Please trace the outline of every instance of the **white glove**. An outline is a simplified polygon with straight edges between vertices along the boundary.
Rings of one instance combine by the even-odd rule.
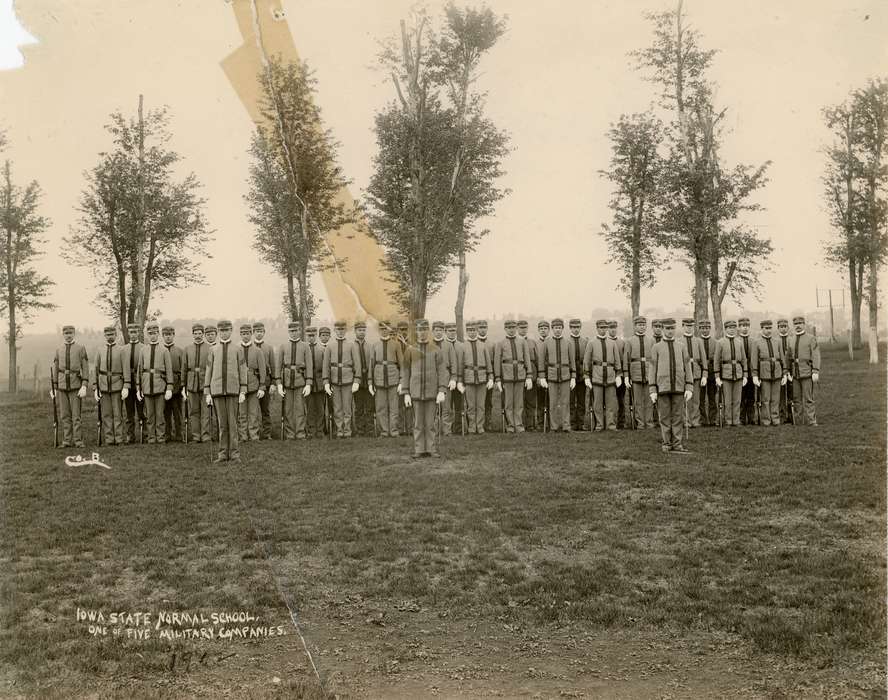
[[[816,383],[819,381],[819,373],[817,372],[813,372],[812,375],[812,380],[815,384]]]
[[[408,408],[412,406],[412,400],[410,395],[405,393],[404,397],[404,401],[405,407],[409,407]]]
[[[540,385],[543,389],[547,389],[548,387],[547,379],[544,377],[544,378],[539,379]]]
[[[718,377],[717,376],[715,380],[716,386],[717,388],[721,388],[722,384],[722,380]]]
[[[785,386],[787,382],[788,379],[786,375],[784,375],[781,379],[781,386]]]
[[[82,399],[86,396],[87,391],[86,386],[81,386],[79,390],[78,391],[78,397]]]
[[[742,380],[741,386],[744,387],[746,386],[748,382],[747,377],[743,377]]]
[[[493,388],[494,384],[494,380],[492,379],[488,379],[486,386],[488,390],[491,390]]]
[[[618,374],[615,381],[616,387],[620,387],[622,384],[622,377],[619,375]]]
[[[532,389],[533,383],[533,382],[532,378],[528,377],[525,381],[525,389],[529,390]]]
[[[257,392],[257,398],[260,399],[264,398],[265,394],[265,393],[264,389],[260,388]]]
[[[650,394],[650,399],[652,403],[652,404],[657,402],[658,394],[655,392]]]
[[[403,394],[402,393],[402,386],[399,382],[396,388],[396,393],[399,395]]]
[[[691,390],[686,390],[684,393],[684,397],[686,402],[688,402],[692,399],[693,395],[693,391]]]
[[[277,386],[277,389],[280,396],[283,397],[285,396],[286,392],[282,384],[280,382]]]
[[[327,395],[332,397],[333,393],[332,389],[329,383],[325,382],[324,386],[324,390]]]
[[[55,397],[55,391],[54,389],[50,389],[49,394],[50,398],[54,399]]]
[[[571,390],[575,389],[576,385],[576,379],[571,377],[569,387]]]
[[[144,400],[144,396],[140,390],[136,390],[136,396],[137,400],[141,402]]]
[[[446,397],[444,391],[439,391],[436,397],[436,404],[440,404],[444,403]]]
[[[205,402],[207,406],[212,406],[212,397],[209,393],[205,397]]]
[[[94,389],[94,397],[96,402],[98,403],[100,400],[98,389]]]
[[[368,390],[371,396],[375,396],[376,390],[375,391],[375,387],[372,383],[368,385]]]
[[[164,398],[166,402],[167,401],[171,400],[172,396],[172,390],[168,389],[167,389],[164,394]]]
[[[451,379],[448,384],[448,389],[452,391],[456,388],[457,383],[455,379]]]
[[[241,392],[238,397],[238,403],[244,403],[246,398],[245,392]]]
[[[462,394],[466,393],[465,392],[465,386],[462,382],[458,382],[457,385],[457,390]]]
[[[584,381],[586,387],[591,390],[592,388],[592,384],[591,379],[587,377]]]
[[[275,388],[276,390],[275,384],[271,384],[268,388],[268,395],[271,396],[275,393]]]
[[[356,393],[359,389],[360,387],[360,383],[356,381],[357,382],[353,382],[351,390],[352,393]]]
[[[129,389],[125,387],[121,389],[121,399],[124,400],[128,397],[129,393]]]
[[[502,383],[500,380],[496,380],[495,384],[498,391],[501,392],[503,391]]]
[[[311,388],[309,385],[305,385],[302,390],[302,396],[304,397],[308,397],[311,393]]]
[[[761,386],[761,382],[759,377],[758,376],[754,376],[753,378],[753,382],[756,387],[760,387]]]
[[[707,377],[703,376],[700,381],[700,383],[701,387],[705,387],[707,384]]]
[[[631,388],[632,384],[629,376],[626,376],[625,380],[625,384],[627,388]]]
[[[181,391],[182,400],[187,402],[187,391],[184,387]]]

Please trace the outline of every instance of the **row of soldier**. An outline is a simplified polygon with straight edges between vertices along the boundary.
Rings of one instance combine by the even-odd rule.
[[[83,446],[79,405],[90,382],[100,409],[105,444],[134,443],[137,424],[145,442],[177,440],[209,441],[218,429],[225,439],[219,458],[237,459],[237,441],[271,438],[270,399],[276,392],[281,398],[281,438],[298,439],[329,433],[345,438],[357,431],[392,437],[413,427],[416,455],[437,454],[437,440],[418,428],[414,396],[432,393],[434,433],[490,431],[494,386],[501,396],[502,426],[505,433],[547,428],[556,431],[652,428],[657,415],[666,448],[682,446],[659,404],[670,394],[688,394],[680,426],[716,425],[719,405],[723,407],[722,423],[775,425],[801,419],[816,425],[813,384],[819,380],[820,356],[815,337],[806,334],[804,317],[795,317],[792,337],[786,320],[778,320],[775,338],[771,321],[762,321],[760,338],[751,338],[748,319],[725,322],[725,337],[715,341],[708,320],[684,319],[679,368],[687,361],[687,386],[675,379],[675,354],[669,355],[668,387],[658,387],[661,373],[654,348],[661,340],[674,341],[674,322],[652,321],[653,336],[648,336],[646,318],[636,317],[630,338],[618,338],[616,321],[598,320],[595,337],[583,337],[580,319],[570,319],[566,337],[562,319],[538,323],[538,338],[529,338],[527,321],[505,321],[505,339],[488,342],[486,321],[466,323],[466,341],[457,340],[457,324],[432,323],[418,321],[416,345],[408,344],[406,323],[379,323],[379,341],[368,342],[365,322],[355,323],[353,340],[347,337],[346,323],[336,322],[332,339],[329,327],[307,327],[304,340],[298,321],[288,324],[288,341],[276,348],[265,342],[264,324],[242,325],[234,356],[228,360],[232,329],[228,320],[215,326],[192,325],[192,342],[183,348],[176,345],[174,328],[148,322],[143,343],[137,323],[127,326],[127,342],[120,346],[114,326],[105,328],[106,346],[96,354],[92,373],[85,348],[75,342],[73,326],[63,327],[64,343],[57,351],[52,366],[53,399],[59,393],[64,445]],[[440,355],[443,376],[411,390],[410,347],[422,349],[420,360],[433,350]]]

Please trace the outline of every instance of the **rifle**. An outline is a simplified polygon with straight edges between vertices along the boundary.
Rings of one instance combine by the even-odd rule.
[[[754,386],[754,420],[756,425],[761,425],[761,419],[760,412],[761,402],[760,389],[758,386]]]
[[[548,404],[548,390],[544,388],[543,393],[543,430],[544,434],[548,432],[551,428],[549,417]],[[539,399],[539,393],[538,396]]]
[[[97,389],[98,394],[97,405],[97,446],[103,446],[102,433],[102,422],[101,391]],[[110,385],[110,378],[109,380],[109,387]],[[112,424],[113,426],[113,419]]]
[[[790,377],[785,385],[780,388],[784,393],[784,399],[787,410],[788,419],[789,423],[794,425],[793,399],[792,398],[792,382]]]
[[[684,402],[684,437],[686,443],[689,439],[689,415],[688,402],[686,399]]]
[[[332,430],[332,423],[331,416],[329,410],[328,397],[325,390],[324,395],[324,408],[325,426],[328,439],[333,439]]]
[[[281,417],[280,421],[281,425],[280,432],[280,438],[282,441],[285,440],[285,425],[286,403],[286,392],[281,396]],[[285,392],[288,390],[284,389]]]
[[[436,434],[439,441],[440,441],[443,435],[443,404],[436,404]]]
[[[58,411],[56,394],[57,390],[52,380],[52,366],[51,364],[50,373],[50,382],[52,394],[53,416],[54,448],[59,448],[58,420]]]
[[[634,392],[633,387],[629,386],[625,388],[629,398],[629,415],[632,429],[636,431],[637,427],[635,417]]]
[[[190,428],[189,413],[187,402],[187,389],[184,388],[185,394],[182,398],[182,407],[184,426],[184,444],[188,444]]]
[[[718,388],[718,427],[723,429],[725,420],[725,413],[724,398],[723,385]]]
[[[507,425],[505,403],[505,387],[500,391],[501,404],[502,426],[502,432],[504,435],[507,431]]]

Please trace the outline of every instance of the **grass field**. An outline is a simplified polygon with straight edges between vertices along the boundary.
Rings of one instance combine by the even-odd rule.
[[[209,445],[141,446],[98,450],[111,469],[66,466],[52,446],[47,398],[18,398],[2,403],[2,605],[0,629],[0,695],[58,697],[515,697],[885,697],[886,380],[884,367],[848,362],[839,351],[826,351],[818,399],[819,428],[697,429],[690,434],[691,456],[662,455],[656,432],[445,438],[441,460],[412,461],[407,439],[294,443],[266,442],[245,446],[242,466],[212,467]],[[160,639],[155,624],[159,612],[245,611],[285,634],[256,639],[195,639]],[[151,613],[150,640],[112,634],[93,636],[77,610]],[[319,684],[287,608],[298,621],[323,683]],[[161,629],[189,628],[166,621]]]

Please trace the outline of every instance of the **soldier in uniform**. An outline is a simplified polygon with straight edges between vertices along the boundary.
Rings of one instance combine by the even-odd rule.
[[[373,435],[375,415],[374,397],[369,392],[370,379],[369,374],[369,357],[370,347],[366,340],[367,325],[365,321],[357,321],[354,325],[355,336],[354,345],[357,358],[355,373],[359,387],[353,396],[355,434],[363,436]]]
[[[89,369],[88,356],[85,347],[75,341],[75,329],[73,325],[65,325],[62,329],[64,343],[56,351],[52,365],[50,397],[58,399],[60,418],[63,431],[62,447],[85,447],[81,429],[81,401],[86,395],[89,378]]]
[[[653,342],[655,344],[660,341],[663,337],[663,320],[659,319],[653,319],[651,323],[652,330]]]
[[[124,381],[126,392],[122,394],[126,413],[126,444],[135,442],[135,426],[137,417],[140,425],[144,431],[145,420],[144,405],[137,395],[136,388],[138,384],[137,365],[143,345],[139,340],[140,326],[136,323],[127,323],[127,345],[123,347]]]
[[[792,423],[793,418],[792,413],[789,409],[789,406],[792,395],[792,375],[789,366],[784,367],[785,372],[784,377],[786,382],[782,384],[780,394],[780,423]],[[788,357],[790,340],[789,331],[789,320],[782,318],[777,321],[778,336],[777,340],[784,359]]]
[[[748,363],[742,343],[736,337],[737,321],[729,320],[724,323],[725,336],[717,341],[715,353],[715,379],[717,387],[722,390],[725,415],[724,421],[727,426],[740,426],[741,389],[748,383]]]
[[[325,346],[318,342],[318,328],[310,325],[306,330],[306,337],[312,364],[311,385],[311,392],[307,398],[308,434],[311,437],[323,436],[326,431],[326,395],[323,384],[323,359]],[[329,329],[325,328],[327,338],[329,338]]]
[[[493,344],[488,344],[488,322],[484,319],[476,321],[477,335],[478,340],[486,350],[491,363],[491,372],[493,368],[492,366],[494,355],[494,351]],[[487,432],[491,430],[491,424],[493,393],[492,388],[486,392],[485,401],[484,428]]]
[[[469,321],[466,325],[466,340],[462,347],[462,358],[458,364],[461,369],[462,373],[458,380],[458,389],[461,385],[466,403],[468,434],[481,434],[485,433],[484,424],[484,409],[487,392],[494,386],[494,376],[492,359],[485,345],[477,337],[477,322]]]
[[[431,325],[432,333],[432,338],[431,343],[437,348],[441,350],[444,355],[445,361],[445,367],[449,376],[451,378],[445,391],[445,401],[442,407],[442,424],[444,423],[444,415],[445,411],[449,411],[450,405],[450,393],[456,389],[456,377],[458,376],[455,370],[456,357],[450,352],[454,348],[446,343],[446,324],[442,321],[433,321]],[[450,431],[444,432],[442,425],[442,433],[450,435]]]
[[[612,319],[608,321],[608,327],[607,334],[610,339],[614,341],[617,347],[617,355],[620,361],[622,368],[620,377],[621,381],[616,387],[617,403],[617,413],[616,424],[619,429],[625,429],[628,425],[628,401],[626,393],[627,389],[626,379],[627,367],[623,365],[623,361],[625,354],[625,339],[618,337],[618,331],[619,325],[616,320]]]
[[[392,337],[392,324],[388,321],[380,321],[379,326],[380,339],[370,347],[368,371],[369,379],[369,391],[375,402],[376,421],[380,437],[397,437],[399,433],[398,428],[398,420],[401,366],[403,361],[400,342]]]
[[[699,339],[702,349],[702,375],[700,381],[700,405],[699,409],[703,425],[710,426],[717,425],[718,402],[717,397],[717,387],[714,380],[715,374],[715,366],[714,362],[716,341],[711,336],[711,324],[709,320],[704,318],[698,324],[700,335]]]
[[[812,426],[817,426],[815,409],[814,386],[819,380],[821,361],[821,355],[816,338],[806,333],[806,325],[804,316],[795,316],[793,320],[795,334],[789,343],[789,351],[787,357],[788,369],[792,376],[793,394],[793,423],[797,425],[804,424]]]
[[[772,336],[773,322],[767,319],[760,322],[761,334],[760,338],[752,343],[752,355],[750,360],[753,382],[759,393],[760,405],[760,424],[764,426],[776,426],[780,425],[779,404],[781,386],[786,384],[786,378],[784,374],[785,360],[779,345]]]
[[[124,386],[123,375],[123,356],[121,347],[116,344],[117,334],[115,326],[106,326],[103,331],[106,342],[105,347],[96,353],[95,379],[93,389],[96,401],[101,405],[102,417],[102,429],[105,445],[124,445],[123,414],[122,391]]]
[[[539,350],[537,342],[533,339],[528,337],[528,321],[520,318],[517,322],[518,336],[527,343],[530,360],[528,375],[531,379],[531,387],[524,391],[524,402],[522,420],[526,431],[532,431],[537,428],[537,418],[536,413],[537,397],[536,384]]]
[[[590,406],[589,399],[586,394],[586,384],[582,381],[583,373],[583,360],[585,356],[588,338],[581,335],[582,324],[579,318],[572,318],[569,322],[570,343],[572,346],[575,359],[574,375],[577,379],[570,395],[570,410],[571,422],[573,430],[591,430],[591,417],[589,413]]]
[[[708,378],[707,358],[702,340],[694,335],[696,321],[692,318],[686,318],[682,320],[683,334],[683,341],[690,359],[692,371],[692,387],[693,395],[687,404],[689,428],[701,427],[700,404],[701,391],[705,388],[704,377]]]
[[[633,319],[634,335],[626,341],[624,349],[623,366],[625,371],[627,390],[632,392],[632,397],[635,415],[636,429],[654,428],[652,403],[648,399],[650,383],[655,379],[648,374],[648,363],[654,344],[653,340],[646,335],[647,319],[643,316],[637,316]]]
[[[445,400],[445,390],[450,379],[447,371],[444,353],[429,341],[429,325],[427,320],[419,318],[416,322],[417,345],[408,347],[401,369],[401,385],[406,391],[404,398],[405,405],[412,407],[414,412],[414,459],[426,456],[439,457],[435,426],[437,404],[442,404]]]
[[[685,403],[691,400],[693,382],[690,358],[685,345],[675,341],[675,319],[662,319],[663,339],[653,346],[649,363],[649,374],[654,380],[650,387],[651,403],[658,403],[658,412],[662,441],[661,451],[687,453],[687,449],[683,444],[683,427],[685,423]]]
[[[457,379],[462,376],[461,362],[462,358],[462,344],[457,338],[457,323],[448,321],[445,325],[445,338],[443,344],[449,364],[448,368],[450,379],[445,396],[445,401],[442,408],[443,434],[448,435],[458,432],[462,433],[462,417],[463,413],[462,402],[463,395],[457,388]],[[453,423],[459,421],[459,427],[454,430]]]
[[[531,366],[529,350],[525,339],[517,337],[517,323],[513,320],[505,320],[504,325],[506,337],[495,345],[494,356],[494,368],[495,382],[503,397],[505,417],[504,431],[512,433],[524,431],[522,417],[524,402],[524,391],[533,387],[529,373]]]
[[[266,376],[267,383],[264,388],[265,392],[259,403],[261,417],[260,430],[260,439],[267,440],[272,438],[270,410],[270,399],[275,390],[273,371],[277,366],[273,345],[265,343],[264,338],[266,330],[263,322],[255,322],[252,327],[253,331],[253,345],[265,355],[265,365],[268,370]]]
[[[215,325],[210,324],[205,327],[205,339],[207,346],[207,351],[206,364],[204,370],[204,378],[206,378],[206,373],[209,362],[209,354],[214,346],[217,344],[218,330]],[[219,417],[214,411],[210,411],[210,432],[214,439],[220,435],[220,430]]]
[[[209,408],[203,400],[204,392],[204,379],[209,351],[209,344],[204,341],[204,326],[200,323],[193,323],[192,328],[193,343],[185,349],[183,361],[183,372],[185,383],[183,394],[188,411],[189,421],[190,439],[194,442],[207,442],[211,440],[210,413]]]
[[[543,366],[543,346],[550,330],[550,323],[546,320],[540,320],[538,323],[538,339],[534,341],[536,346],[537,352],[536,361],[534,366],[536,386],[534,390],[536,410],[535,423],[543,430],[547,429],[545,425],[548,403],[548,391],[540,385],[540,373]]]
[[[142,346],[137,363],[137,399],[144,401],[146,417],[147,440],[149,444],[165,442],[165,404],[172,396],[173,379],[172,364],[169,352],[160,342],[159,324],[155,321],[150,321],[146,326],[147,344]]]
[[[616,430],[617,398],[616,387],[622,384],[622,362],[615,341],[608,336],[608,321],[600,318],[596,323],[597,336],[588,340],[583,360],[583,371],[584,383],[592,397],[591,402],[594,414],[593,431]]]
[[[556,317],[551,323],[552,336],[545,339],[543,343],[539,374],[541,386],[548,391],[550,425],[554,432],[571,432],[569,407],[570,392],[576,387],[576,372],[575,345],[563,336],[564,321]]]
[[[265,396],[265,387],[268,381],[267,376],[272,369],[265,366],[265,353],[252,344],[252,324],[242,324],[240,328],[241,346],[240,350],[243,355],[246,374],[247,387],[243,404],[238,406],[238,438],[240,442],[258,441],[261,421],[261,414],[259,404],[260,399]]]
[[[359,386],[357,373],[360,368],[360,361],[354,343],[346,338],[346,322],[337,320],[334,325],[335,338],[325,349],[323,364],[323,378],[325,391],[332,400],[337,437],[352,437],[351,425],[353,406],[353,394],[357,392]]]
[[[749,381],[742,386],[741,397],[740,420],[742,425],[751,425],[755,422],[754,418],[755,388],[753,382]],[[750,330],[750,318],[743,317],[738,320],[738,328],[739,338],[742,344],[748,363],[751,359],[752,355],[751,338],[749,334]]]
[[[302,341],[300,332],[301,326],[299,321],[293,320],[288,323],[288,342],[280,346],[276,354],[277,362],[274,369],[274,378],[282,403],[282,413],[284,424],[282,439],[306,439],[306,400],[312,396],[312,386],[315,375],[314,366],[315,351],[309,342]],[[321,401],[320,411],[323,411],[323,394],[320,393]],[[314,427],[322,433],[323,425]],[[309,338],[313,337],[315,333],[310,333]]]
[[[173,378],[171,398],[165,402],[164,417],[166,442],[183,442],[183,403],[182,399],[184,351],[174,344],[175,336],[175,329],[167,324],[161,331],[165,347],[170,354]]]
[[[219,341],[210,348],[205,376],[205,401],[207,405],[215,405],[220,429],[220,444],[218,453],[214,463],[226,461],[240,462],[238,442],[238,406],[246,401],[247,375],[243,352],[240,346],[231,342],[232,324],[227,319],[218,322]]]

